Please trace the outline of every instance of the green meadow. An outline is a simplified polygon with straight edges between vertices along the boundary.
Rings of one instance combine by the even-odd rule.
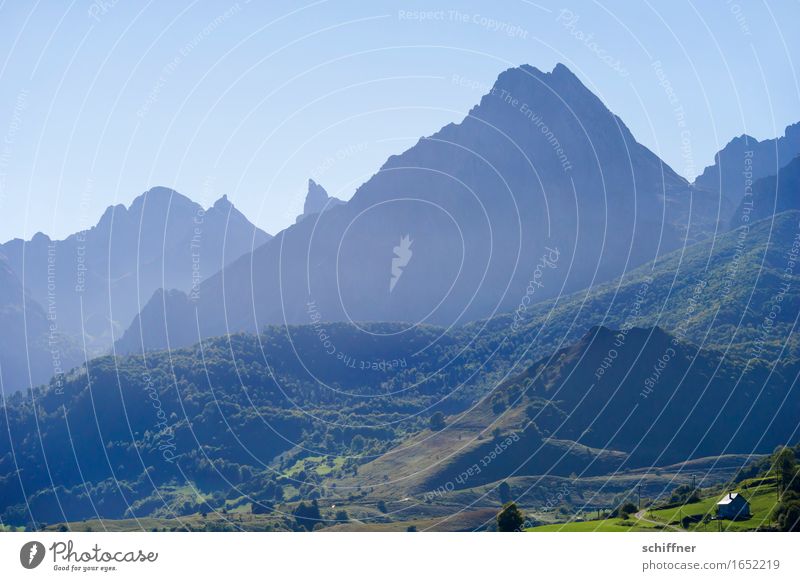
[[[773,526],[772,514],[778,504],[775,478],[756,478],[743,481],[730,490],[743,495],[750,504],[751,515],[749,519],[736,521],[724,519],[716,519],[716,503],[727,491],[715,491],[697,502],[665,508],[651,508],[639,513],[641,517],[630,515],[627,519],[613,518],[578,521],[569,521],[532,527],[525,530],[533,532],[643,532],[686,530],[692,532],[745,531],[768,530]],[[681,524],[687,516],[699,522],[692,522],[685,530]]]

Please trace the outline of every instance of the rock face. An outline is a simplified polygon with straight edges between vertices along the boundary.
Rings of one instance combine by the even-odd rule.
[[[255,331],[270,323],[310,323],[309,302],[323,320],[378,320],[451,324],[488,316],[612,278],[679,245],[684,228],[669,211],[665,222],[665,199],[679,205],[688,199],[689,184],[633,137],[624,124],[562,64],[548,74],[528,65],[503,71],[492,89],[461,123],[448,125],[385,163],[379,172],[359,188],[351,200],[310,220],[302,220],[200,285],[196,304],[202,337],[240,330]],[[308,209],[317,209],[323,194],[312,184]],[[399,258],[394,250],[406,239],[411,253]]]
[[[85,344],[91,355],[111,348],[113,337],[120,337],[144,304],[158,288],[179,289],[191,294],[196,291],[202,281],[239,257],[266,242],[270,236],[253,226],[223,195],[211,208],[205,209],[188,198],[168,188],[156,187],[137,197],[129,207],[118,205],[107,209],[96,226],[58,241],[50,240],[45,234],[38,234],[29,241],[16,239],[0,246],[0,253],[7,255],[9,268],[19,280],[32,300],[40,305],[47,305],[49,315],[58,332],[73,338],[78,345]]]
[[[308,189],[304,204],[304,212],[296,218],[296,223],[310,216],[319,214],[345,202],[337,198],[329,196],[326,190],[312,179],[308,179]]]

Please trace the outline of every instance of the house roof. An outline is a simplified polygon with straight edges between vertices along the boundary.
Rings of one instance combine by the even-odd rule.
[[[737,499],[741,499],[742,501],[747,502],[746,500],[737,493],[727,493],[723,498],[718,501],[717,505],[726,505],[731,503],[737,501]]]

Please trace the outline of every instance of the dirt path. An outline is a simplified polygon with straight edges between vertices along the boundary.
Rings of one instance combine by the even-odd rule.
[[[645,517],[646,509],[644,509],[639,511],[634,515],[637,520],[655,525],[676,531],[682,531],[682,529],[673,525],[665,523],[661,521],[652,520]]]

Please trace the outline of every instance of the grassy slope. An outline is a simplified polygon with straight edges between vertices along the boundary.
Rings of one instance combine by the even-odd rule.
[[[751,531],[770,524],[770,517],[777,504],[774,480],[766,481],[762,484],[749,486],[753,481],[748,480],[743,482],[735,489],[746,497],[750,503],[752,515],[750,519],[743,521],[734,521],[724,520],[719,522],[712,522],[706,525],[699,523],[690,527],[690,530],[701,531],[720,531],[720,522],[722,531]],[[716,502],[721,498],[723,494],[716,494],[693,504],[678,508],[648,511],[647,516],[652,519],[675,525],[679,524],[681,519],[686,516],[697,516],[714,515]]]
[[[673,530],[680,525],[682,519],[687,516],[714,516],[716,503],[724,493],[716,493],[704,498],[698,502],[677,507],[649,510],[645,512],[644,518],[662,523],[662,527],[644,520],[638,520],[634,515],[625,520],[618,518],[559,523],[534,527],[527,530],[534,532],[618,532],[666,530]],[[719,521],[714,520],[706,524],[701,522],[691,525],[688,530],[695,532],[704,532],[731,531],[735,532],[754,531],[770,525],[771,521],[770,517],[777,504],[774,479],[756,479],[742,481],[734,490],[744,495],[751,504],[751,518],[740,521],[723,520]]]
[[[625,520],[616,518],[614,519],[607,519],[545,525],[531,528],[527,531],[534,532],[655,532],[661,530],[654,525],[647,523],[638,523],[632,518]]]

